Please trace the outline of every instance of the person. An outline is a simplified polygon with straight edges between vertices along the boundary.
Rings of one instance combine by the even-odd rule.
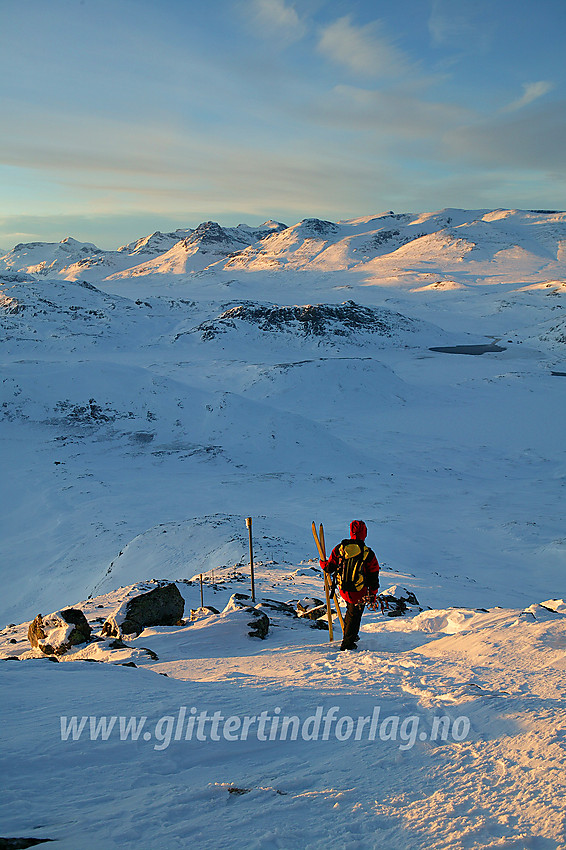
[[[367,528],[363,520],[353,520],[350,525],[350,539],[344,539],[333,549],[329,558],[325,561],[321,559],[320,564],[324,572],[336,579],[341,596],[346,603],[346,615],[344,619],[344,632],[340,650],[356,650],[359,637],[359,630],[362,616],[366,603],[373,607],[376,603],[376,595],[379,588],[379,564],[374,552],[366,546]]]

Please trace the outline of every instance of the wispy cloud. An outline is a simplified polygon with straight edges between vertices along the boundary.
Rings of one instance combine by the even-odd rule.
[[[508,105],[505,110],[509,112],[518,110],[530,104],[534,101],[543,96],[554,88],[553,82],[545,81],[540,81],[536,82],[523,84],[523,95],[519,98]]]
[[[455,3],[451,0],[433,0],[428,25],[433,45],[437,47],[445,46],[452,47],[458,50],[472,50],[485,49],[490,42],[493,32],[493,25],[489,7],[489,0],[473,0],[473,2],[461,2]]]
[[[249,0],[247,7],[247,13],[252,20],[256,30],[265,37],[271,38],[275,37],[287,43],[299,40],[306,34],[307,28],[305,22],[301,19],[294,6],[285,2],[285,0]]]
[[[566,100],[535,105],[532,111],[501,114],[470,124],[463,124],[444,137],[444,154],[468,165],[478,164],[497,168],[502,166],[512,169],[520,169],[555,175],[555,181],[560,181],[563,187],[566,176],[564,153],[566,146]]]
[[[438,138],[443,132],[474,120],[475,113],[457,105],[420,98],[409,92],[366,89],[349,85],[337,85],[319,105],[313,116],[323,122],[352,132],[374,130],[372,145],[376,144],[378,139],[385,144],[402,142],[410,142],[417,147],[425,140]]]
[[[318,45],[318,51],[332,61],[359,75],[368,75],[374,77],[393,77],[408,73],[412,64],[402,51],[396,47],[383,31],[382,25],[378,20],[363,26],[354,25],[350,16],[344,16],[327,25],[321,30]]]

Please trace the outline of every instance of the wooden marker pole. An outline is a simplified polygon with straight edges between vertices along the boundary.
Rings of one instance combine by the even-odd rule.
[[[204,606],[203,595],[203,576],[201,573],[199,577],[200,579],[200,590],[201,604],[201,608],[205,607]]]
[[[255,602],[255,595],[254,572],[253,552],[252,533],[252,517],[246,517],[246,525],[248,529],[249,535],[249,544],[250,562],[251,582],[251,586],[252,602]]]

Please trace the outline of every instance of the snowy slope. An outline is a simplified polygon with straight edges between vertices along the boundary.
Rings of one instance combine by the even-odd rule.
[[[365,614],[358,653],[339,653],[323,632],[272,611],[268,599],[306,596],[320,590],[320,578],[305,571],[259,564],[257,573],[258,607],[272,616],[270,631],[265,641],[247,635],[246,617],[231,600],[230,593],[247,591],[245,572],[217,571],[214,584],[205,585],[206,601],[221,611],[174,627],[151,627],[119,649],[107,641],[76,647],[56,665],[26,649],[23,628],[13,627],[0,633],[0,651],[17,659],[0,664],[5,694],[6,737],[3,760],[12,777],[5,797],[4,834],[56,840],[61,847],[158,846],[168,850],[197,840],[203,847],[286,847],[293,844],[313,850],[329,847],[454,848],[565,846],[563,801],[564,733],[557,708],[564,696],[566,605],[560,598],[520,609],[429,609],[410,617],[391,620],[381,614]],[[129,587],[80,603],[95,631],[128,591]],[[63,794],[44,795],[41,765],[49,760],[51,781],[65,782]],[[178,583],[189,609],[200,606],[198,582]],[[43,695],[21,710],[29,692]]]
[[[157,232],[132,242],[113,252],[103,251],[90,243],[81,243],[69,237],[57,244],[41,243],[20,244],[0,259],[0,270],[26,272],[41,276],[56,276],[71,280],[85,279],[92,283],[106,279],[120,281],[133,277],[187,275],[215,265],[230,271],[273,271],[307,269],[322,272],[356,270],[392,283],[407,279],[400,272],[407,269],[414,280],[417,272],[423,276],[422,284],[427,286],[426,275],[460,274],[459,284],[474,283],[474,278],[511,279],[521,270],[526,283],[565,278],[566,213],[543,211],[446,209],[435,213],[414,214],[393,212],[335,223],[318,219],[306,219],[289,227],[269,220],[256,228],[241,224],[234,228],[224,228],[215,222],[203,222],[194,230],[177,230],[172,233]]]
[[[447,210],[433,213],[376,216],[335,223],[309,219],[289,228],[276,224],[152,234],[111,253],[69,239],[55,246],[18,246],[0,268],[2,482],[0,656],[3,682],[4,769],[9,777],[1,835],[56,838],[60,847],[211,847],[400,848],[566,848],[564,797],[565,596],[566,545],[563,515],[566,463],[562,423],[566,413],[566,213]],[[382,567],[382,589],[397,585],[413,591],[421,604],[402,618],[365,612],[358,655],[338,652],[323,632],[272,611],[267,602],[324,596],[310,522],[324,520],[328,546],[343,538],[353,517],[363,518]],[[165,578],[176,581],[186,601],[184,625],[150,628],[122,649],[99,643],[75,649],[58,664],[36,657],[26,638],[28,621],[77,603],[96,630],[134,584]],[[382,711],[374,741],[361,729],[359,739],[263,740],[257,734],[259,714],[312,717],[319,706],[356,719]],[[244,740],[173,740],[181,707],[257,719]],[[151,738],[61,741],[60,716],[73,717],[146,716]],[[265,642],[249,636],[232,594],[249,592],[247,516],[253,517],[257,596],[273,624]],[[438,715],[469,728],[464,736],[433,741],[429,731]],[[205,602],[224,613],[189,621],[190,610],[200,606],[199,574],[203,572]]]
[[[251,243],[256,242],[272,232],[284,228],[284,225],[273,222],[267,222],[259,228],[253,229],[244,224],[234,228],[222,228],[217,223],[208,221],[201,224],[185,238],[179,241],[168,250],[154,258],[124,271],[109,276],[109,280],[120,280],[126,277],[143,277],[153,275],[182,275],[201,270],[223,259],[233,253],[238,253]]]

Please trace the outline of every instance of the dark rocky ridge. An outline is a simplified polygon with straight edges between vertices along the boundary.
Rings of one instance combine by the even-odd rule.
[[[389,337],[397,330],[412,331],[416,329],[417,323],[401,314],[382,308],[372,308],[359,305],[351,300],[338,305],[319,304],[315,305],[291,306],[263,305],[251,302],[228,309],[215,319],[201,324],[196,330],[201,332],[203,340],[209,340],[228,330],[237,328],[240,321],[255,325],[263,332],[292,332],[305,337],[323,337],[329,335],[347,337],[359,332],[371,333]]]

